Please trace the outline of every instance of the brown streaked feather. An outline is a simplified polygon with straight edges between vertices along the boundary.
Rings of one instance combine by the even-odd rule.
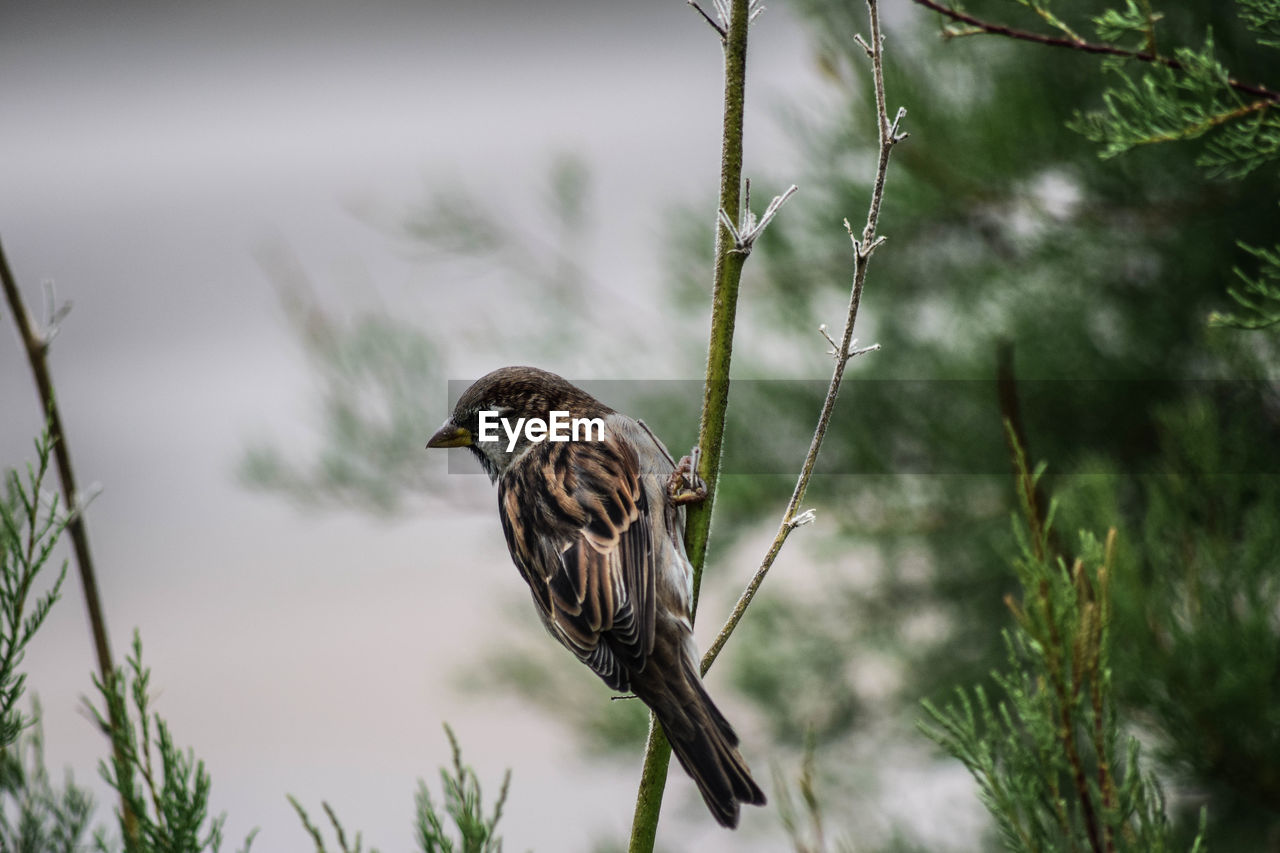
[[[654,559],[648,507],[635,452],[626,442],[608,440],[588,443],[542,443],[530,449],[499,482],[499,512],[511,555],[530,589],[545,624],[555,637],[616,690],[629,690],[629,674],[643,669],[653,645],[654,605]]]

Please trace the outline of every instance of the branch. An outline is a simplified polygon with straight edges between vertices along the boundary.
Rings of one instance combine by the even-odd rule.
[[[1104,43],[1089,42],[1079,38],[1049,36],[983,20],[933,0],[911,0],[915,3],[982,32],[1053,47],[1063,47],[1087,53],[1122,57],[1160,65],[1175,70],[1184,70],[1184,64],[1175,58],[1161,55],[1154,51],[1154,33],[1149,33],[1147,50],[1135,50]],[[1248,84],[1230,77],[1225,81],[1230,88],[1262,98],[1271,103],[1280,103],[1280,93],[1260,84]]]
[[[854,277],[842,339],[838,346],[833,346],[834,370],[811,442],[790,500],[784,512],[775,537],[764,559],[734,607],[730,616],[702,660],[701,671],[706,673],[732,634],[792,531],[813,519],[812,511],[801,513],[799,508],[807,490],[838,396],[846,365],[853,356],[876,348],[856,349],[853,334],[871,253],[885,240],[876,234],[890,155],[895,145],[907,137],[898,129],[906,111],[900,108],[891,123],[888,115],[884,87],[883,44],[877,0],[867,0],[871,31],[870,43],[858,39],[867,48],[873,68],[879,147],[877,167],[867,218],[859,240],[846,222],[855,251]]]
[[[711,328],[698,444],[702,452],[698,474],[706,484],[708,495],[705,501],[689,508],[685,536],[688,553],[694,569],[693,608],[695,614],[719,472],[728,399],[729,377],[739,284],[747,254],[737,251],[734,237],[718,212],[723,211],[736,215],[742,209],[741,198],[747,43],[750,4],[744,0],[733,0],[729,17],[725,45],[725,80],[721,174],[717,220]]]
[[[697,471],[706,486],[707,498],[688,511],[685,542],[693,568],[693,614],[696,610],[722,449],[736,304],[743,265],[753,243],[786,200],[796,191],[794,185],[772,201],[758,222],[740,199],[747,29],[760,10],[746,0],[732,0],[725,36],[725,83],[722,163],[711,330],[699,443],[702,458]],[[835,371],[810,449],[773,546],[701,664],[704,674],[737,625],[790,531],[814,520],[813,511],[798,513],[831,417],[845,367],[852,357],[878,348],[855,349],[852,334],[863,287],[867,262],[884,238],[875,236],[889,156],[892,147],[907,136],[898,129],[906,111],[901,109],[890,123],[885,105],[881,31],[876,0],[867,0],[875,48],[868,48],[874,71],[880,156],[868,217],[860,241],[849,232],[855,248],[855,275],[842,343],[835,351]],[[629,846],[630,853],[652,853],[670,756],[670,745],[653,715]],[[742,211],[736,227],[729,211]]]
[[[725,26],[719,22],[708,13],[694,0],[687,0],[688,5],[698,12],[710,27],[716,32],[723,43],[727,37],[727,30]]]
[[[2,246],[0,244],[0,281],[29,361],[41,402],[48,419],[48,428],[59,473],[64,501],[70,515],[67,527],[72,543],[84,595],[100,676],[104,685],[110,689],[115,681],[115,672],[83,512],[84,503],[77,488],[68,444],[62,424],[46,356],[55,326],[44,334],[38,333],[23,301]],[[122,798],[122,811],[126,834],[136,833],[135,817]],[[108,702],[109,722],[118,732],[125,724]],[[65,312],[50,306],[50,319],[56,322]],[[117,746],[115,752],[118,760],[124,760]]]
[[[1168,132],[1155,134],[1135,141],[1134,145],[1154,144],[1181,140],[1198,136],[1216,127],[1246,116],[1252,113],[1274,107],[1278,102],[1263,98],[1230,110],[1214,114],[1177,130]]]
[[[697,474],[706,485],[706,500],[688,509],[684,542],[693,570],[691,616],[695,616],[720,465],[728,397],[729,377],[739,284],[747,254],[736,250],[734,238],[722,220],[717,224],[711,326],[698,445],[701,451]],[[737,213],[742,209],[741,199],[747,46],[749,25],[752,13],[750,0],[732,0],[725,12],[723,43],[725,76],[723,106],[721,170],[718,211]],[[655,715],[650,715],[650,729],[629,842],[628,853],[653,853],[671,751],[670,746]]]

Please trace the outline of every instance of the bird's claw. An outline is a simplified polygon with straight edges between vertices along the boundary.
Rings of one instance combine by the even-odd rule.
[[[667,483],[667,494],[673,504],[680,505],[701,502],[707,498],[707,484],[697,475],[697,467],[700,456],[700,448],[695,446],[689,455],[681,458]]]

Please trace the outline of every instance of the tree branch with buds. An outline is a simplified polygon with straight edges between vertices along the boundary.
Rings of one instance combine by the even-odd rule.
[[[774,539],[763,560],[733,608],[729,617],[702,660],[702,673],[707,672],[738,625],[789,536],[797,528],[814,521],[815,510],[800,511],[839,393],[847,364],[853,357],[878,350],[879,343],[858,349],[853,335],[871,254],[886,240],[877,230],[889,162],[893,147],[908,137],[900,128],[907,111],[900,107],[892,121],[887,114],[883,66],[883,39],[876,0],[867,0],[871,30],[870,44],[859,36],[857,40],[867,51],[872,66],[877,118],[879,155],[868,214],[859,239],[846,219],[844,223],[854,248],[854,273],[848,308],[841,340],[837,342],[828,335],[825,324],[818,330],[833,348],[829,351],[835,362],[833,372],[812,439],[793,492],[784,512]]]

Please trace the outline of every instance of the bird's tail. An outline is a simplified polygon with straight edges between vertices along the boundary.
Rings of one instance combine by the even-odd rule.
[[[738,738],[731,726],[712,701],[690,661],[683,661],[684,683],[668,697],[672,702],[652,703],[677,759],[696,784],[711,813],[721,825],[731,828],[736,827],[739,819],[739,804],[765,805],[766,797],[755,781],[737,748]]]

